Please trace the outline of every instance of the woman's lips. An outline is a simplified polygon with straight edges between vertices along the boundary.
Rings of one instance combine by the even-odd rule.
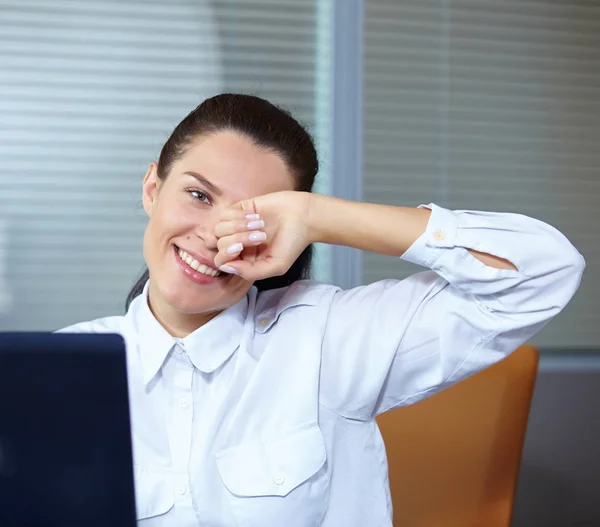
[[[193,281],[199,284],[208,284],[216,282],[223,274],[204,264],[202,264],[191,255],[184,250],[174,245],[174,251],[176,262],[184,274]],[[197,266],[197,270],[193,268]]]

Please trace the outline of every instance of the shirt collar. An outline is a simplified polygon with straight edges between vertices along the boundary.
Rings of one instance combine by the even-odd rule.
[[[248,298],[246,295],[241,301],[227,309],[183,339],[183,345],[195,367],[206,373],[210,373],[216,370],[227,361],[240,346],[244,331],[244,326],[248,311]]]
[[[128,313],[132,318],[139,337],[140,347],[139,351],[143,374],[143,380],[146,385],[152,380],[161,368],[172,348],[178,343],[184,348],[195,367],[206,373],[213,372],[226,362],[238,348],[242,339],[244,327],[248,312],[248,296],[233,306],[227,309],[189,335],[182,339],[178,339],[170,335],[155,318],[148,305],[148,292],[149,282],[147,282],[142,293],[132,302]]]

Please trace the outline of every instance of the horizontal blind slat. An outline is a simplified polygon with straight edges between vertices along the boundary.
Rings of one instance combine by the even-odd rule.
[[[600,340],[600,308],[595,300],[600,293],[599,234],[595,226],[600,219],[596,200],[600,194],[598,139],[600,135],[600,10],[569,3],[510,1],[499,3],[456,0],[444,7],[435,1],[407,0],[400,2],[372,0],[366,1],[365,70],[365,200],[414,206],[432,201],[449,208],[509,211],[528,214],[559,227],[589,260],[584,284],[569,307],[534,339],[534,343],[556,345],[597,345]],[[403,278],[422,268],[391,258],[366,253],[364,260],[364,279],[366,283],[383,278]]]

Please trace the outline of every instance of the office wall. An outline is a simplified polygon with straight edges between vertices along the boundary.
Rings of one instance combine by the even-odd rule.
[[[524,213],[544,220],[565,233],[585,256],[588,265],[580,291],[563,313],[533,339],[534,344],[546,346],[593,346],[600,343],[600,232],[597,227],[600,220],[600,149],[600,10],[595,2],[440,0],[365,0],[365,157],[364,198],[368,201],[414,206],[431,201],[453,209],[469,209]],[[364,254],[364,283],[387,277],[403,278],[420,268],[380,255]]]
[[[570,348],[542,353],[531,409],[521,465],[512,527],[594,527],[600,525],[600,509],[597,503],[600,492],[600,379],[600,349],[582,350]]]

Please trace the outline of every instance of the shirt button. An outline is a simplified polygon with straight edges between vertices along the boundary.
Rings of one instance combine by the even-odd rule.
[[[264,328],[265,327],[269,324],[270,320],[270,319],[266,317],[263,317],[258,320],[258,324],[259,326]]]
[[[437,231],[434,233],[434,237],[437,241],[441,241],[444,240],[445,236],[445,234],[441,231]]]
[[[184,495],[185,495],[187,491],[187,486],[183,484],[181,485],[180,485],[178,489],[178,493],[183,496]]]
[[[189,404],[189,402],[187,398],[182,398],[179,400],[179,404],[182,409],[184,409],[188,408]]]
[[[283,475],[278,475],[274,476],[273,480],[276,485],[282,485],[285,481],[285,479]]]

